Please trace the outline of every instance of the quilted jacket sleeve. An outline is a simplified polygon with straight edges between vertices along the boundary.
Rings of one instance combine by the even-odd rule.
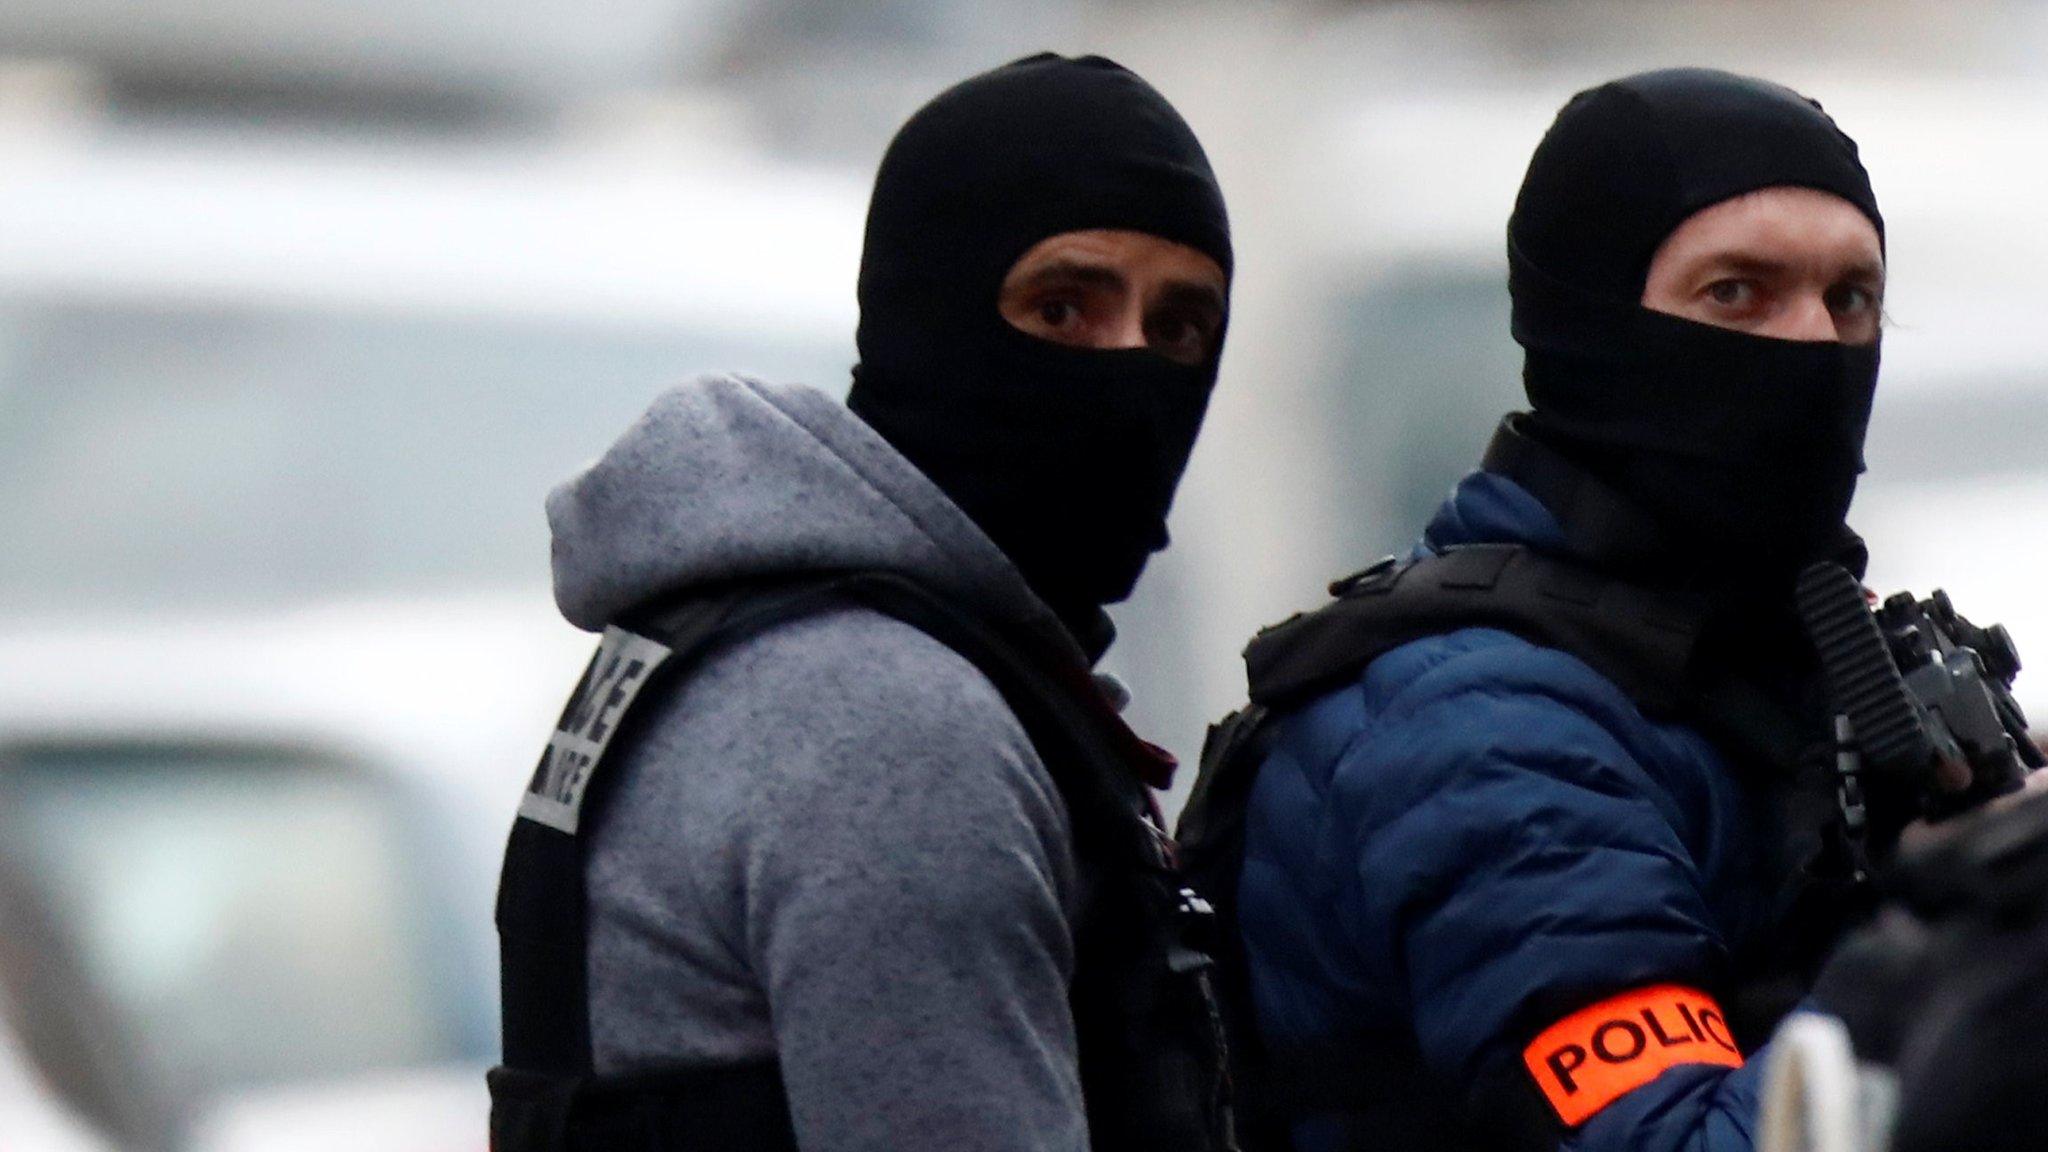
[[[1696,811],[1701,781],[1677,778],[1713,767],[1657,747],[1654,732],[1613,686],[1570,656],[1514,641],[1455,653],[1402,685],[1344,749],[1330,779],[1330,798],[1349,868],[1341,908],[1348,936],[1405,996],[1424,1058],[1438,1075],[1471,1094],[1474,1108],[1497,1106],[1482,1085],[1535,1086],[1522,1051],[1544,1027],[1618,994],[1659,985],[1680,985],[1713,993],[1726,953],[1709,911],[1697,854],[1713,815]],[[1741,1068],[1681,1062],[1567,1130],[1562,1147],[1587,1152],[1748,1152],[1760,1065]],[[1625,1047],[1626,1035],[1615,1033],[1609,1048]]]

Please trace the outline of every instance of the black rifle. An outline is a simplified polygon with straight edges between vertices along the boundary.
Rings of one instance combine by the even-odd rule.
[[[1979,628],[1960,615],[1941,590],[1924,600],[1899,592],[1874,610],[1860,582],[1840,565],[1822,562],[1803,571],[1797,593],[1800,614],[1817,649],[1836,719],[1843,805],[1854,828],[1863,821],[1867,807],[1872,836],[1885,846],[1914,818],[1941,819],[2022,787],[2027,772],[2048,762],[2028,736],[2026,718],[2010,690],[2021,664],[2010,636],[2001,625]],[[1968,786],[1952,791],[1937,784],[1944,764],[1968,767]]]

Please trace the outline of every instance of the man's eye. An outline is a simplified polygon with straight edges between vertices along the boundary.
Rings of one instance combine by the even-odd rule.
[[[1708,285],[1704,292],[1716,303],[1725,307],[1739,308],[1747,306],[1754,302],[1756,295],[1755,287],[1750,281],[1738,279],[1724,279]]]
[[[1201,362],[1209,355],[1212,332],[1210,326],[1197,318],[1186,316],[1170,316],[1155,319],[1147,325],[1146,337],[1148,346],[1158,353],[1178,362],[1192,364]]]
[[[1050,300],[1039,304],[1038,311],[1040,320],[1048,326],[1055,329],[1062,328],[1079,319],[1080,309],[1071,302],[1064,300]]]
[[[1863,286],[1844,284],[1830,289],[1826,296],[1826,302],[1830,310],[1838,314],[1856,315],[1874,310],[1878,305],[1878,298],[1875,292]]]

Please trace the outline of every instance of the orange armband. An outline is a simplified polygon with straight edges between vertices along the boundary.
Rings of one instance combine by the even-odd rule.
[[[1540,1090],[1567,1126],[1578,1126],[1627,1093],[1646,1084],[1671,1067],[1687,1064],[1709,1064],[1737,1068],[1744,1063],[1719,1005],[1701,991],[1668,984],[1624,993],[1583,1009],[1546,1028],[1523,1052],[1524,1063]]]

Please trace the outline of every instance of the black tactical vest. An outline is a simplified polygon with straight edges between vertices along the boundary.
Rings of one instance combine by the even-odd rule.
[[[1354,679],[1377,657],[1412,641],[1470,627],[1495,628],[1574,655],[1620,687],[1649,717],[1693,724],[1710,736],[1739,770],[1755,773],[1768,796],[1786,845],[1780,931],[1769,946],[1738,958],[1723,1000],[1747,1049],[1759,1044],[1809,987],[1819,960],[1869,897],[1859,893],[1854,861],[1831,858],[1829,840],[1841,831],[1825,756],[1808,747],[1799,724],[1764,694],[1736,680],[1697,678],[1693,660],[1705,618],[1698,603],[1611,577],[1584,563],[1507,544],[1473,544],[1410,560],[1388,559],[1331,585],[1332,602],[1262,631],[1245,652],[1251,703],[1210,730],[1195,787],[1177,828],[1185,876],[1218,915],[1217,972],[1233,1059],[1240,1136],[1248,1152],[1272,1152],[1290,1147],[1289,1126],[1308,1115],[1344,1114],[1372,1138],[1360,1148],[1446,1151],[1552,1146],[1561,1133],[1554,1115],[1522,1077],[1455,1094],[1429,1076],[1414,1046],[1337,1039],[1282,1052],[1261,1043],[1251,1009],[1246,962],[1238,929],[1238,879],[1243,865],[1245,808],[1270,741],[1269,719]]]
[[[1149,750],[1118,719],[1078,661],[1045,654],[900,575],[854,572],[692,594],[635,611],[606,632],[533,777],[509,841],[497,904],[503,979],[504,1064],[490,1073],[493,1152],[556,1152],[571,1149],[671,1152],[700,1149],[793,1150],[797,1148],[777,1063],[689,1066],[619,1078],[595,1075],[590,1040],[583,859],[588,835],[603,819],[607,793],[604,760],[635,739],[636,703],[669,691],[710,653],[783,622],[830,608],[857,604],[913,625],[970,661],[996,686],[1032,740],[1066,804],[1086,897],[1076,928],[1076,972],[1070,991],[1092,1144],[1098,1149],[1215,1152],[1232,1149],[1220,1015],[1209,985],[1210,958],[1195,945],[1207,933],[1206,908],[1185,894],[1138,769]]]

